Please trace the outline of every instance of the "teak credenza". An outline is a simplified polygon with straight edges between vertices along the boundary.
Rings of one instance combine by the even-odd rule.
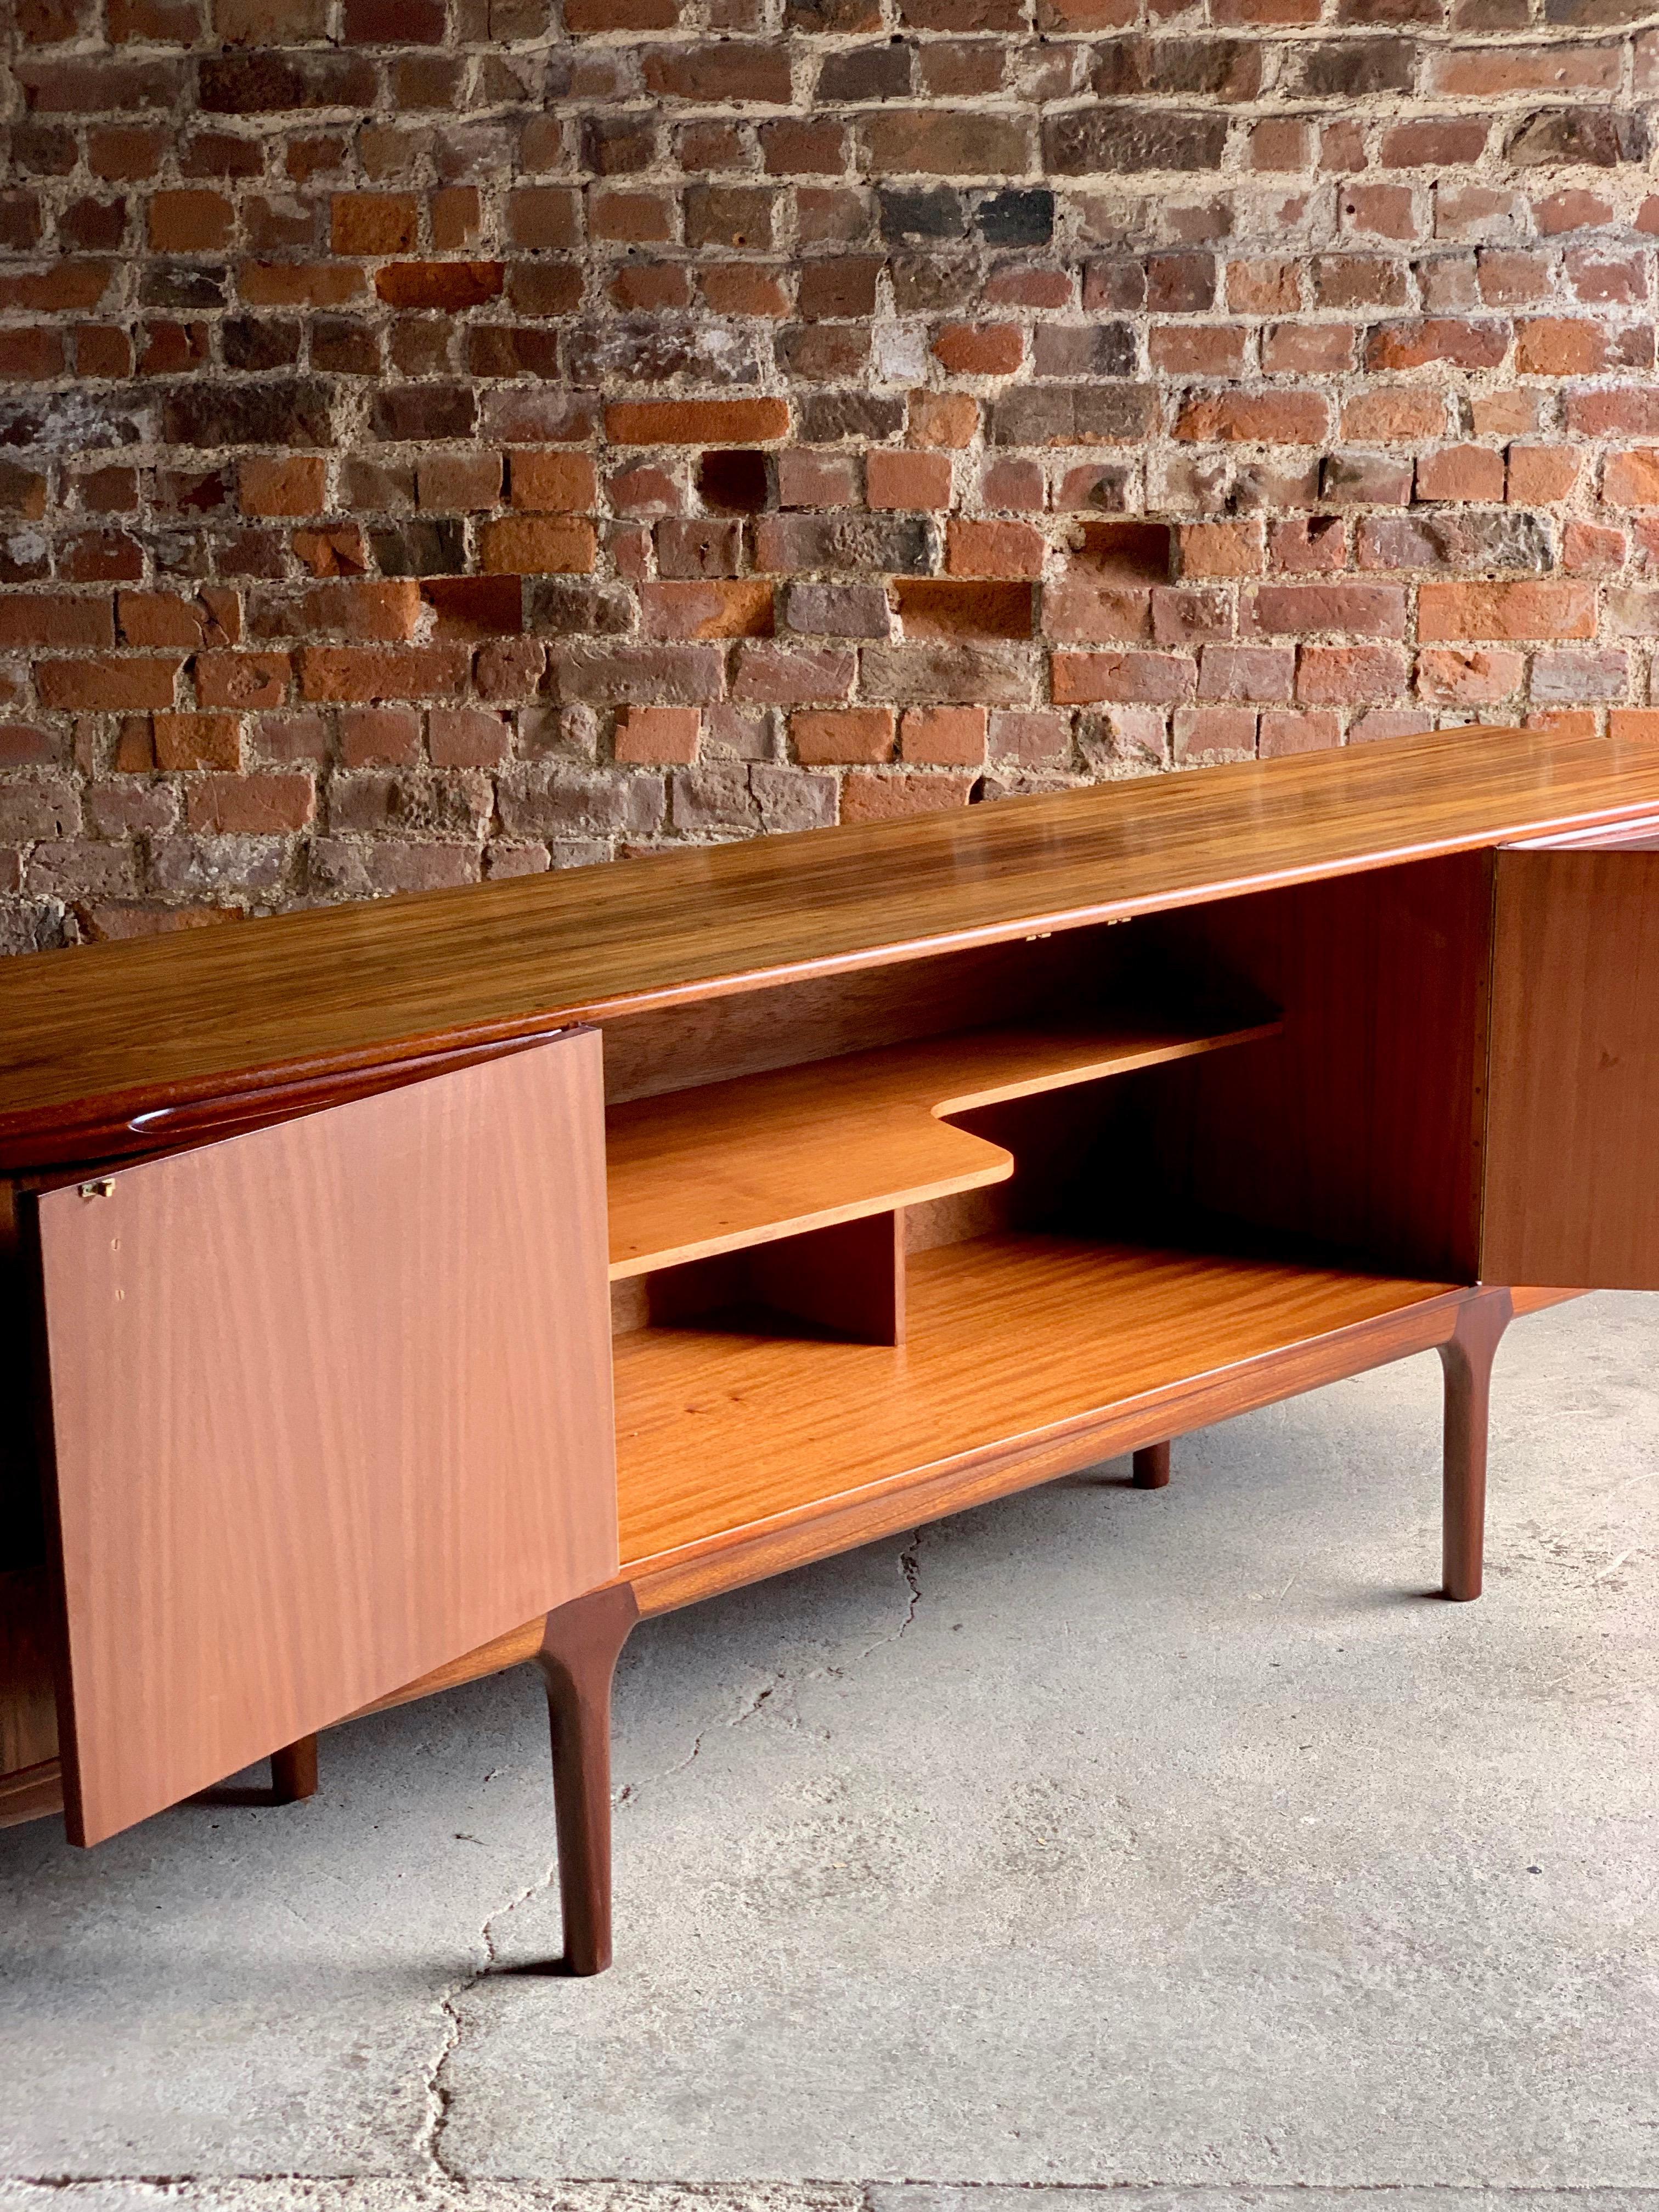
[[[71,1840],[89,1844],[269,1755],[278,1798],[315,1788],[315,1732],[343,1717],[533,1657],[550,1689],[567,1964],[592,1972],[610,1959],[608,1694],[616,1656],[634,1620],[1131,1450],[1139,1485],[1164,1481],[1171,1436],[1429,1346],[1446,1366],[1444,1590],[1480,1592],[1488,1373],[1510,1313],[1581,1287],[1659,1287],[1659,747],[1482,729],[1116,786],[28,959],[0,967],[0,1336],[15,1417],[0,1442],[0,1817],[64,1808]]]

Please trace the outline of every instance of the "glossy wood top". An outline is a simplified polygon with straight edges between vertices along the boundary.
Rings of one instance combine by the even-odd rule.
[[[608,867],[310,912],[150,940],[45,954],[0,963],[0,1170],[38,1156],[42,1133],[85,1125],[88,1158],[112,1116],[313,1072],[382,1065],[443,1041],[483,1043],[571,1020],[1158,908],[1659,808],[1659,745],[1485,729],[1136,781],[916,818],[696,850]]]

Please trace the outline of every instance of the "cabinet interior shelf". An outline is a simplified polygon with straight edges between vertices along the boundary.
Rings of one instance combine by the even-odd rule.
[[[998,1182],[1012,1175],[1013,1158],[1005,1149],[941,1117],[1272,1036],[1280,1020],[1207,1008],[1203,1018],[1118,1012],[955,1032],[612,1106],[606,1126],[611,1278],[613,1281]]]
[[[623,1336],[615,1343],[622,1558],[625,1567],[838,1498],[903,1487],[1126,1410],[1143,1410],[1153,1434],[1159,1408],[1183,1387],[1443,1295],[1453,1285],[1269,1257],[1239,1257],[1036,1233],[1006,1233],[912,1255],[908,1342],[901,1347],[811,1339],[758,1310]]]

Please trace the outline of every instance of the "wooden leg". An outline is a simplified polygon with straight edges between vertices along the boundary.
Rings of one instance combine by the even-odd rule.
[[[1161,1488],[1167,1486],[1170,1478],[1170,1443],[1164,1441],[1135,1451],[1133,1459],[1133,1486],[1145,1490]]]
[[[296,1802],[314,1796],[319,1789],[318,1738],[313,1734],[273,1753],[270,1760],[274,1802],[280,1805]]]
[[[639,1616],[632,1586],[624,1583],[608,1587],[552,1611],[548,1616],[538,1661],[544,1678],[550,1707],[565,1970],[585,1977],[603,1972],[611,1962],[611,1770],[610,1746],[611,1684],[617,1657]]]
[[[1444,1373],[1443,1506],[1443,1591],[1448,1599],[1467,1602],[1480,1596],[1482,1587],[1490,1381],[1495,1351],[1514,1310],[1508,1289],[1476,1292],[1460,1307],[1454,1336],[1438,1347]]]

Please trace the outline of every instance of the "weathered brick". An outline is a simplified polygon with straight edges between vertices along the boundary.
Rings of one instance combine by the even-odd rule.
[[[1516,581],[1424,584],[1419,594],[1418,635],[1425,642],[1442,640],[1578,639],[1595,635],[1595,599],[1593,586],[1577,583]]]
[[[884,706],[834,709],[801,709],[789,714],[789,734],[796,758],[805,764],[820,766],[884,763],[894,758],[896,723],[895,708]]]
[[[1249,604],[1254,629],[1266,635],[1315,635],[1323,633],[1382,638],[1404,638],[1407,623],[1407,600],[1403,588],[1372,583],[1346,582],[1313,584],[1263,584],[1253,592]]]

